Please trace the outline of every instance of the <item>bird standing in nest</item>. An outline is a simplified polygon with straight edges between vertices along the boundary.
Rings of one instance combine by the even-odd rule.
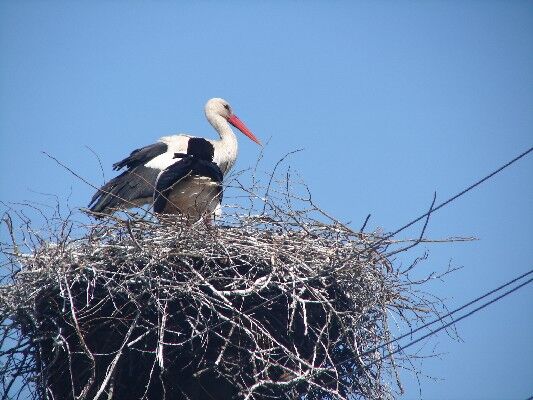
[[[182,154],[187,152],[190,141],[200,139],[189,135],[173,135],[160,138],[157,143],[134,150],[129,156],[113,165],[114,170],[127,169],[104,185],[93,196],[89,205],[92,212],[97,213],[111,213],[117,210],[138,207],[152,202],[157,177],[179,160],[174,157],[176,153]],[[205,114],[208,121],[220,136],[220,140],[202,139],[212,146],[212,155],[210,161],[218,166],[219,170],[224,174],[230,170],[236,160],[238,149],[237,139],[231,127],[235,127],[254,142],[260,144],[259,140],[233,112],[232,108],[226,100],[219,98],[212,98],[205,104]]]

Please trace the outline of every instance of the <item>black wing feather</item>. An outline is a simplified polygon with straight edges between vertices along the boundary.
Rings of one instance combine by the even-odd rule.
[[[197,158],[207,161],[213,161],[214,153],[214,147],[212,143],[205,139],[201,138],[194,137],[189,139],[188,143],[187,154],[195,156]]]
[[[114,170],[119,170],[125,167],[130,170],[134,168],[145,164],[154,158],[166,152],[168,148],[167,144],[161,142],[157,142],[157,143],[146,146],[135,150],[131,152],[130,156],[112,165]]]
[[[89,206],[92,211],[97,212],[108,213],[123,206],[130,208],[139,205],[141,200],[150,200],[153,195],[155,182],[160,171],[156,169],[142,166],[139,166],[124,172],[111,180],[99,189],[92,198]]]

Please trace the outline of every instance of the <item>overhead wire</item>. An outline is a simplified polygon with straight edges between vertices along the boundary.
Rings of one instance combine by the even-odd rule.
[[[384,360],[404,350],[450,326],[455,324],[464,319],[469,317],[487,307],[533,282],[533,278],[530,279],[517,285],[511,289],[477,307],[471,311],[443,325],[436,329],[431,331],[416,339],[378,358],[358,368],[362,370],[368,370],[374,365],[380,363]],[[458,308],[456,312],[478,301],[531,274],[533,270],[531,270],[526,273],[496,288]],[[339,366],[345,363],[359,359],[363,356],[375,351],[406,336],[406,334],[385,344],[379,346],[356,356],[349,357],[344,360],[336,362],[334,365]],[[345,372],[340,374],[340,378],[350,375],[351,372]],[[444,318],[444,316],[424,326],[428,326]],[[336,379],[338,379],[327,371],[326,374]],[[453,312],[446,314],[450,316]],[[413,332],[423,328],[421,327]]]
[[[429,211],[422,215],[414,219],[403,226],[385,236],[372,245],[371,247],[377,246],[387,240],[411,226],[445,206],[462,196],[468,192],[473,189],[522,158],[528,154],[533,151],[533,146],[528,149],[511,160],[492,172],[466,188],[437,206],[435,207],[431,207]]]
[[[487,297],[520,280],[529,275],[533,274],[533,269],[501,285],[496,288],[489,291],[483,294],[455,309],[423,325],[389,341],[364,352],[360,355],[363,356],[372,353],[395,342],[399,341],[404,338],[412,335],[417,332],[457,313]]]
[[[374,364],[394,355],[419,342],[424,339],[437,333],[442,330],[447,328],[468,317],[496,302],[525,286],[533,282],[533,277],[519,284],[500,295],[486,302],[467,313],[427,333],[403,346],[400,346],[395,350],[386,354],[382,357],[365,366],[366,369]],[[389,341],[364,352],[357,356],[360,357],[370,354],[398,341],[438,322],[472,305],[489,296],[498,292],[504,288],[532,274],[533,274],[533,269],[529,271],[484,294],[446,314],[409,332]],[[346,359],[338,362],[338,366],[350,361],[354,361],[355,357],[350,357]]]

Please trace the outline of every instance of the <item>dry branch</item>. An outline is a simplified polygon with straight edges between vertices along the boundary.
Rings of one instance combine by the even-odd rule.
[[[407,280],[406,273],[394,268],[387,254],[393,246],[411,248],[412,243],[352,230],[316,207],[310,197],[295,196],[285,181],[280,192],[274,191],[270,177],[266,196],[257,196],[247,188],[250,203],[261,201],[259,216],[251,210],[235,209],[214,228],[200,223],[189,227],[174,216],[155,221],[126,213],[87,224],[56,217],[47,237],[33,230],[24,213],[18,213],[23,233],[18,243],[14,238],[14,223],[7,216],[10,242],[1,244],[5,262],[0,297],[2,348],[0,355],[1,390],[11,397],[15,379],[23,379],[22,390],[29,390],[37,399],[83,399],[102,398],[125,399],[299,399],[388,399],[401,390],[397,369],[407,360],[400,354],[398,360],[386,355],[395,348],[388,321],[391,315],[414,325],[437,313],[438,300],[424,296],[417,290],[418,283]],[[421,234],[414,244],[425,240]],[[73,239],[73,231],[81,233]]]

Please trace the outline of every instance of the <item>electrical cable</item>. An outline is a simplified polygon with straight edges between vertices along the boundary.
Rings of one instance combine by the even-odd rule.
[[[454,320],[410,342],[403,346],[399,347],[395,350],[386,354],[378,359],[371,362],[361,367],[362,370],[369,370],[373,365],[377,364],[386,359],[389,358],[413,345],[466,318],[471,316],[481,310],[533,282],[533,278],[530,279],[516,286],[491,300],[484,303],[478,307]],[[368,353],[367,351],[361,355],[354,357],[350,357],[335,364],[337,367],[349,361],[354,361],[356,358]],[[509,285],[511,282],[501,286],[489,292],[485,295],[479,297],[478,300],[502,288]],[[530,274],[533,272],[533,270],[511,281],[515,282],[521,278]],[[340,373],[340,378],[350,375],[350,372]],[[336,379],[331,373],[327,372],[325,373]],[[377,350],[384,345],[382,345],[371,351]],[[474,300],[466,304],[471,304],[477,300]],[[463,309],[466,305],[459,308]]]
[[[389,341],[364,352],[359,355],[362,356],[367,355],[376,351],[382,348],[400,340],[415,333],[440,321],[459,312],[460,311],[470,306],[491,295],[533,273],[533,269],[521,275],[478,297],[438,318],[421,326],[402,335]]]
[[[533,278],[530,279],[516,286],[491,300],[486,302],[469,312],[443,325],[438,328],[427,333],[403,346],[399,346],[396,350],[388,353],[379,359],[372,362],[363,368],[367,369],[374,364],[394,355],[395,354],[402,351],[426,338],[435,334],[442,330],[447,328],[485,308],[490,305],[498,301],[521,288],[533,282]],[[533,269],[527,273],[522,275],[503,285],[496,289],[492,290],[486,294],[460,307],[447,315],[448,316],[471,305],[483,298],[498,291],[512,283],[532,273],[533,273]],[[408,335],[412,333],[410,332],[375,348],[364,352],[360,356],[366,355],[392,343],[396,342]],[[446,317],[444,316],[413,331],[413,333],[423,328],[441,320]],[[349,361],[353,361],[356,357],[351,357],[338,362],[337,365],[341,365]]]

